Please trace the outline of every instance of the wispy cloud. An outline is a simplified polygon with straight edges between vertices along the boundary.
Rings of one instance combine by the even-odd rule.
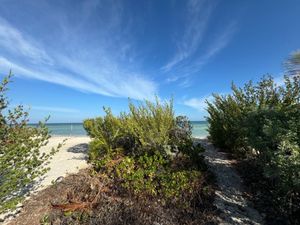
[[[207,61],[218,53],[224,48],[228,45],[232,38],[236,30],[236,22],[233,22],[228,25],[225,28],[220,35],[217,36],[217,37],[211,45],[203,56],[201,56],[200,61]]]
[[[58,84],[72,88],[85,92],[97,93],[98,94],[109,95],[109,93],[102,90],[98,87],[92,83],[86,81],[79,78],[75,78],[71,75],[67,75],[66,73],[57,73],[59,72],[52,73],[52,71],[41,71],[28,68],[10,61],[4,57],[0,57],[0,67],[1,71],[5,72],[10,70],[11,69],[16,76],[20,76],[28,78],[40,80],[52,83]]]
[[[185,28],[182,33],[183,33],[182,38],[176,41],[176,51],[174,55],[168,63],[161,68],[165,72],[169,71],[180,64],[182,62],[192,56],[197,51],[202,40],[210,17],[213,10],[214,5],[207,1],[201,0],[202,1],[195,0],[191,0],[187,2],[186,15],[187,15],[186,20],[186,24]]]
[[[172,74],[171,76],[167,78],[166,82],[178,82],[179,86],[184,87],[188,87],[192,84],[191,79],[192,75],[200,71],[203,67],[205,65],[211,61],[211,59],[224,49],[230,42],[236,30],[236,23],[232,22],[219,34],[203,52],[203,53],[196,57],[195,57],[188,62],[170,71]]]
[[[99,94],[107,96],[116,97],[128,97],[141,100],[146,99],[153,100],[155,96],[155,92],[157,91],[156,84],[150,81],[146,80],[141,77],[137,75],[126,75],[125,80],[123,79],[115,80],[119,78],[113,77],[109,80],[105,79],[100,80],[96,82],[92,80],[85,80],[84,77],[74,77],[73,74],[65,73],[60,73],[55,71],[47,70],[35,70],[24,67],[22,65],[16,64],[3,57],[0,57],[0,71],[8,71],[12,69],[14,74],[28,78],[40,80],[57,84],[72,88],[83,92]]]
[[[30,59],[32,62],[37,63],[44,63],[51,64],[52,60],[43,49],[39,46],[34,41],[29,38],[25,38],[23,34],[18,30],[12,26],[6,21],[0,17],[0,46],[10,51],[15,54],[21,55],[25,57]]]
[[[211,59],[224,49],[230,42],[236,31],[237,25],[235,21],[231,22],[219,29],[212,39],[210,35],[211,40],[207,40],[207,28],[210,22],[210,18],[213,16],[213,12],[216,5],[210,1],[204,1],[190,0],[187,4],[186,16],[187,18],[182,38],[176,39],[176,52],[166,64],[161,68],[163,73],[167,74],[166,82],[177,82],[180,87],[189,87],[192,83],[190,77],[201,70],[204,65],[208,63]],[[205,46],[201,43],[205,40]]]
[[[204,52],[204,53],[194,59],[190,64],[185,66],[182,69],[183,73],[183,77],[184,76],[197,72],[216,55],[227,46],[230,42],[236,30],[236,22],[232,22],[220,32],[217,36],[207,48]]]
[[[0,65],[1,73],[5,73],[12,69],[13,73],[20,76],[32,79],[36,79],[69,87],[80,91],[93,93],[115,97],[129,97],[135,99],[153,99],[158,90],[158,86],[148,75],[143,73],[138,70],[130,68],[127,59],[134,60],[128,54],[132,51],[134,56],[133,48],[130,38],[130,27],[123,25],[122,4],[110,4],[109,6],[111,11],[106,18],[92,18],[100,23],[94,26],[102,28],[95,33],[90,34],[85,28],[91,16],[97,16],[102,13],[91,15],[93,12],[92,8],[97,6],[97,4],[87,5],[88,10],[82,9],[83,19],[73,27],[72,21],[68,16],[72,17],[74,15],[64,15],[63,12],[58,12],[54,9],[49,9],[54,13],[60,13],[57,29],[46,34],[53,37],[53,42],[44,42],[33,35],[28,34],[14,26],[2,18],[0,18],[0,52],[2,55],[0,58]],[[102,7],[104,11],[109,9]],[[67,13],[73,13],[72,10]]]

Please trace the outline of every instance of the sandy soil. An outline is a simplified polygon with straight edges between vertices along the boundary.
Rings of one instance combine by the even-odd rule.
[[[241,177],[238,174],[233,167],[235,160],[231,160],[227,157],[226,153],[218,151],[213,145],[203,138],[202,140],[198,140],[202,145],[205,149],[204,156],[207,164],[212,173],[214,173],[216,177],[216,181],[218,188],[215,192],[216,196],[215,198],[214,205],[218,208],[221,213],[220,216],[220,220],[219,224],[239,224],[256,225],[265,224],[261,216],[258,211],[253,208],[253,204],[245,199],[246,194]]]
[[[65,143],[57,154],[54,155],[49,165],[50,171],[46,174],[38,185],[37,189],[40,190],[50,185],[54,181],[60,178],[72,173],[77,173],[81,169],[88,167],[87,161],[87,156],[88,144],[91,138],[83,136],[77,137],[72,137],[58,136],[56,137],[52,137],[49,141],[48,145],[42,148],[41,151],[49,151],[52,147],[56,147],[60,143],[61,143],[66,139]]]

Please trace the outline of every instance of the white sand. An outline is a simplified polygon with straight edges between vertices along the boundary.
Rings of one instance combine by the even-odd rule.
[[[257,225],[264,224],[263,217],[259,213],[253,206],[253,203],[249,202],[245,197],[245,189],[242,178],[238,174],[233,165],[236,163],[235,160],[229,159],[226,153],[221,152],[216,148],[207,140],[203,139],[204,140],[198,140],[198,143],[201,143],[205,150],[203,154],[205,157],[205,161],[210,171],[215,174],[216,182],[218,187],[215,193],[215,197],[214,204],[218,209],[221,212],[219,216],[219,224],[246,224]]]
[[[76,137],[59,136],[55,136],[50,138],[49,143],[45,146],[41,148],[41,152],[49,152],[53,147],[57,147],[59,143],[62,143],[66,138],[65,144],[60,148],[59,152],[55,154],[48,165],[50,169],[44,176],[41,181],[37,184],[35,184],[30,194],[35,194],[39,191],[51,185],[53,181],[66,176],[72,173],[77,173],[81,169],[88,168],[87,159],[88,143],[90,142],[90,138],[86,136]],[[21,210],[22,204],[20,203],[17,207],[17,209],[0,215],[0,224],[7,224],[12,218],[16,217]],[[26,199],[30,198],[30,195],[28,195],[24,198]]]
[[[65,177],[67,175],[73,173],[77,173],[81,169],[86,168],[90,165],[87,164],[87,157],[88,145],[90,138],[86,136],[74,137],[59,136],[55,136],[50,138],[49,143],[44,147],[40,150],[46,152],[50,151],[52,147],[56,147],[60,142],[61,144],[65,138],[66,140],[64,145],[60,148],[59,152],[55,154],[51,160],[49,165],[50,169],[36,188],[40,190],[52,184],[52,182],[56,180],[61,177]]]

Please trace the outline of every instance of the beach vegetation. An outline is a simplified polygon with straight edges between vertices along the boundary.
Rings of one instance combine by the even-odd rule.
[[[204,149],[199,145],[194,145],[191,134],[191,125],[187,118],[182,116],[175,117],[173,109],[173,104],[172,100],[168,102],[160,102],[157,98],[155,102],[146,101],[137,105],[129,102],[129,113],[122,113],[118,116],[113,115],[110,109],[104,109],[105,116],[92,119],[88,119],[84,121],[84,126],[88,133],[92,138],[89,148],[89,158],[96,171],[103,173],[113,181],[115,185],[140,198],[155,198],[160,199],[163,204],[177,204],[183,207],[190,207],[192,203],[204,187],[203,182],[203,175],[205,168],[202,156],[200,154]]]
[[[10,74],[6,77],[5,77],[0,85],[0,214],[17,206],[31,187],[35,181],[47,171],[46,163],[50,158],[59,148],[54,148],[48,153],[42,153],[40,150],[41,147],[46,145],[50,137],[48,130],[44,123],[40,122],[37,127],[32,127],[28,126],[29,114],[22,105],[17,106],[13,108],[10,104],[7,96],[8,84],[10,83],[12,75]]]
[[[292,220],[296,218],[300,211],[300,102],[300,76],[285,76],[283,85],[278,85],[271,76],[265,76],[257,83],[249,82],[240,88],[233,84],[231,94],[223,95],[214,95],[214,100],[208,103],[208,111],[209,115],[207,119],[209,124],[208,129],[211,141],[217,146],[230,152],[241,159],[250,159],[262,173],[263,177],[269,181],[273,203],[285,214]]]

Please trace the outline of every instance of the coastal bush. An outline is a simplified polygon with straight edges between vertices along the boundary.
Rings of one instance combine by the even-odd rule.
[[[45,124],[40,122],[37,127],[30,127],[27,125],[29,117],[29,113],[24,110],[23,106],[18,106],[13,109],[9,106],[9,102],[6,96],[7,86],[10,82],[11,74],[9,76],[5,77],[0,85],[0,214],[10,209],[14,209],[18,203],[22,200],[24,195],[36,179],[42,175],[47,171],[45,164],[49,159],[57,150],[53,148],[50,153],[41,153],[40,148],[46,145],[50,136]]]
[[[208,103],[208,118],[210,138],[215,145],[229,151],[242,158],[251,158],[262,169],[264,177],[270,181],[274,190],[274,200],[283,212],[291,216],[300,212],[299,198],[300,190],[300,76],[285,76],[284,81],[284,85],[277,86],[272,77],[264,77],[257,85],[249,82],[242,89],[232,85],[232,94],[223,96],[215,95],[214,101]]]
[[[92,138],[89,148],[89,157],[91,162],[96,170],[105,174],[119,186],[139,197],[156,197],[161,199],[165,202],[174,203],[179,202],[188,207],[191,200],[196,197],[195,186],[200,189],[203,178],[201,171],[205,168],[202,158],[199,153],[203,150],[200,145],[194,146],[192,139],[191,125],[186,117],[175,117],[173,110],[173,101],[160,103],[157,98],[156,102],[145,101],[137,106],[129,101],[129,112],[114,116],[109,109],[104,109],[105,116],[92,119],[88,119],[84,121],[84,126],[88,133]]]

